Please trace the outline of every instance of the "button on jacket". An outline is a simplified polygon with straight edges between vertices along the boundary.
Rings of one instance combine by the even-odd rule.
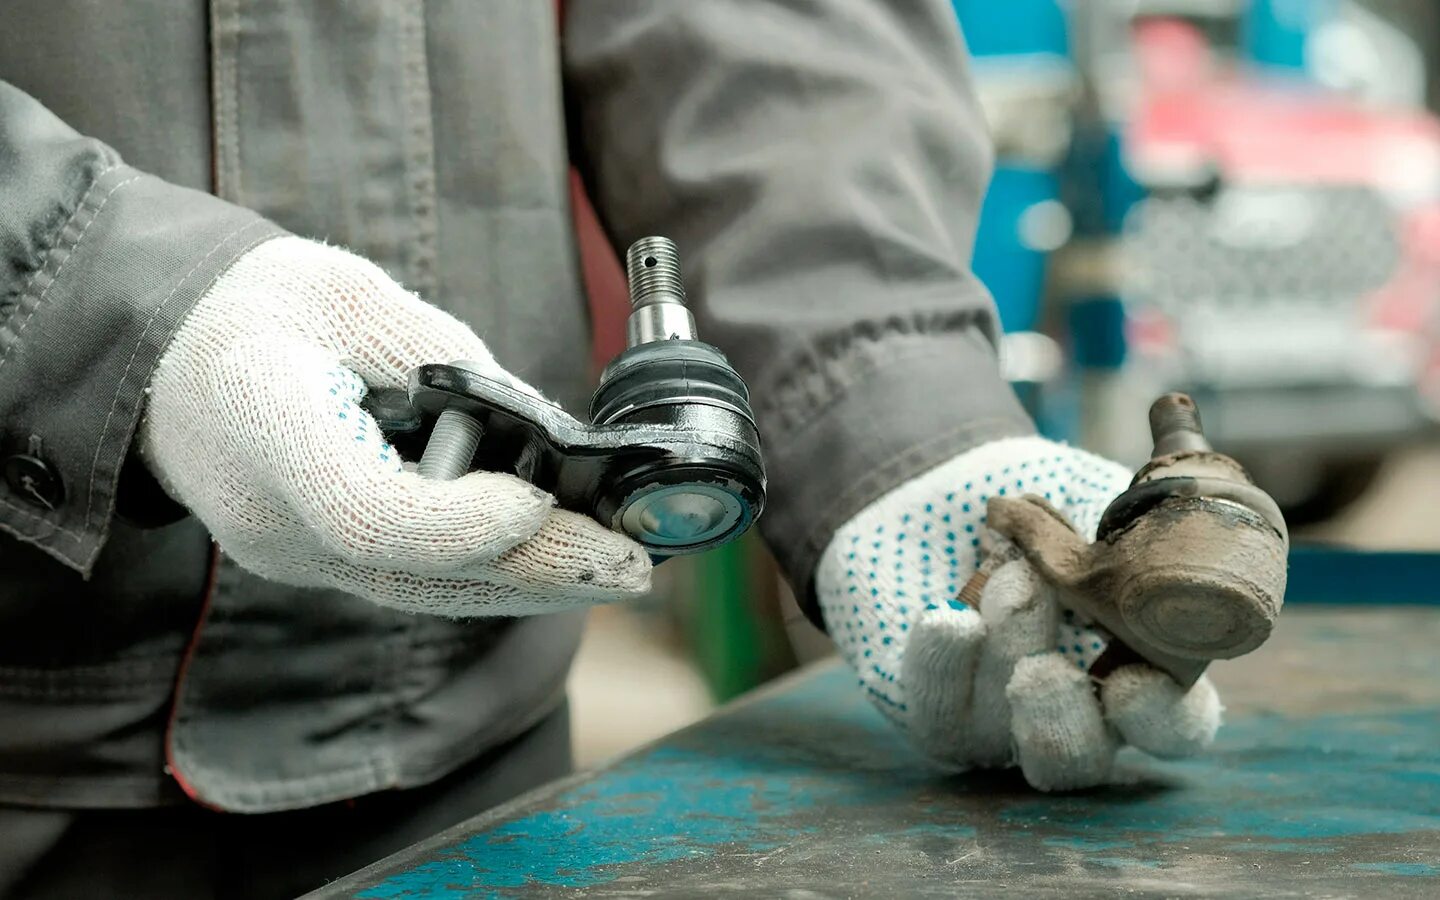
[[[614,246],[657,232],[681,247],[702,336],[723,348],[749,382],[764,437],[773,493],[762,531],[803,596],[818,557],[838,524],[901,481],[977,443],[1031,430],[995,367],[993,305],[967,268],[990,158],[951,6],[944,0],[569,1],[561,18],[542,0],[126,0],[8,0],[0,12],[0,681],[0,802],[89,807],[152,805],[190,796],[229,811],[276,811],[430,781],[529,727],[557,707],[582,622],[574,615],[459,622],[397,614],[332,591],[295,589],[251,577],[215,552],[201,523],[189,518],[159,526],[145,471],[130,451],[149,376],[185,313],[232,261],[283,231],[346,245],[476,328],[502,364],[578,411],[588,391],[589,328],[567,178],[575,165]]]

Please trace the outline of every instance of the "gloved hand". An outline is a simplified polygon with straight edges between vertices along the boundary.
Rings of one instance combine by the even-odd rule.
[[[639,545],[584,516],[554,508],[552,497],[511,475],[475,472],[453,481],[426,480],[404,466],[360,404],[368,385],[400,387],[415,364],[468,360],[525,390],[535,390],[503,372],[478,336],[457,320],[406,291],[373,264],[342,250],[293,236],[266,241],[243,256],[202,296],[169,345],[152,380],[139,438],[142,457],[168,491],[205,523],[223,550],[242,566],[263,576],[296,585],[336,587],[396,609],[453,616],[534,614],[636,596],[648,590],[651,561]]]
[[[1187,692],[1166,674],[1145,665],[1121,666],[1100,682],[1098,699],[1088,669],[1108,645],[1108,633],[1058,605],[1053,592],[1022,559],[995,570],[981,595],[979,611],[959,602],[958,593],[977,567],[987,500],[993,496],[1044,495],[1091,540],[1107,505],[1129,485],[1130,474],[1113,462],[1037,437],[995,441],[967,452],[905,484],[869,506],[837,533],[817,570],[817,591],[827,628],[870,698],[928,756],[949,769],[1019,765],[1030,785],[1043,790],[1078,789],[1106,782],[1121,741],[1165,758],[1190,755],[1210,743],[1219,725],[1221,706],[1213,686],[1204,677]]]

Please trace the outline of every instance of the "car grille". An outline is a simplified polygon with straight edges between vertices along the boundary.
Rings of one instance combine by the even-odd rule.
[[[1122,292],[1127,300],[1149,302],[1178,319],[1202,306],[1210,311],[1295,307],[1355,311],[1355,302],[1389,282],[1400,261],[1397,212],[1378,191],[1360,187],[1268,186],[1222,188],[1205,197],[1182,193],[1154,195],[1138,203],[1126,220],[1123,239],[1125,265]]]

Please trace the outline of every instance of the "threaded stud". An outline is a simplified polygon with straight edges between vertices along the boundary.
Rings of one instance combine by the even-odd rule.
[[[483,435],[483,426],[470,414],[454,409],[446,409],[438,416],[417,468],[418,473],[425,478],[439,480],[453,480],[467,473]]]
[[[685,303],[685,292],[681,275],[677,247],[668,239],[657,235],[637,240],[627,251],[626,260],[632,310],[627,322],[627,347],[658,341],[673,340],[692,340],[696,339],[694,318]]]
[[[650,236],[636,241],[628,250],[626,263],[632,309],[649,303],[669,301],[684,303],[686,297],[681,274],[677,247],[671,240],[659,236]]]
[[[1157,458],[1179,452],[1194,451],[1208,451],[1212,449],[1204,434],[1197,406],[1187,394],[1172,392],[1159,397],[1152,405],[1149,412],[1149,420],[1154,447],[1152,458]]]

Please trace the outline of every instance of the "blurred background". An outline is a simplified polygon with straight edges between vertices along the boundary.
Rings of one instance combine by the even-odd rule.
[[[1146,408],[1167,389],[1195,396],[1213,444],[1240,459],[1284,508],[1299,541],[1388,549],[1440,548],[1440,205],[1440,3],[1418,0],[953,0],[998,156],[977,235],[974,266],[995,297],[1006,333],[1001,358],[1007,375],[1045,433],[1136,466],[1149,456]],[[829,651],[828,642],[803,620],[760,542],[753,537],[705,556],[673,560],[657,570],[655,594],[644,603],[595,611],[571,679],[578,763],[589,766],[698,719],[718,704]]]

